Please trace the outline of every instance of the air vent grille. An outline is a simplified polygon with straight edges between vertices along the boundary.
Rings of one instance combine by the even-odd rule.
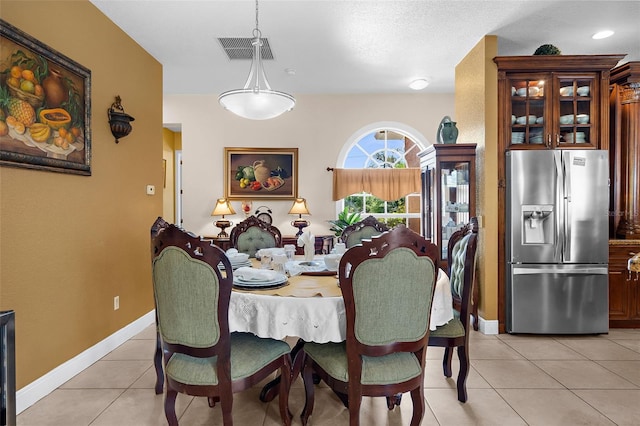
[[[251,60],[253,57],[253,48],[252,44],[253,38],[241,38],[236,37],[232,38],[218,38],[221,45],[230,60],[242,60],[246,59]],[[274,58],[267,38],[261,38],[262,43],[261,52],[262,60],[273,60]]]

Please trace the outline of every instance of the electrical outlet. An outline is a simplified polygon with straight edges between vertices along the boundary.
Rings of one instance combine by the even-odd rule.
[[[119,308],[119,296],[115,296],[114,299],[114,310],[118,310]]]

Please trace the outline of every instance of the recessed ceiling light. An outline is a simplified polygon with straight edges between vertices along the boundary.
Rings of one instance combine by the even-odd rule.
[[[614,33],[614,31],[608,30],[603,30],[605,31],[600,31],[596,33],[591,37],[594,39],[602,39],[607,38],[613,35]]]
[[[429,85],[429,81],[425,79],[416,79],[409,84],[409,87],[414,90],[421,90],[425,88]]]

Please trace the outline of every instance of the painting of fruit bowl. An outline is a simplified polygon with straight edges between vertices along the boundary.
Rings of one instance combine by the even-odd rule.
[[[88,69],[0,19],[0,99],[0,166],[9,166],[85,175],[91,175],[90,161],[91,157],[90,128],[90,101],[91,73]]]
[[[297,162],[298,148],[237,148],[225,147],[225,196],[230,199],[294,199],[297,194]]]

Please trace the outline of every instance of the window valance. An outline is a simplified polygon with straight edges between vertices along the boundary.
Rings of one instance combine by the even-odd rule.
[[[333,171],[333,200],[336,201],[355,193],[366,192],[386,201],[393,201],[412,193],[419,193],[421,189],[420,168],[413,168],[341,169],[335,168]]]

